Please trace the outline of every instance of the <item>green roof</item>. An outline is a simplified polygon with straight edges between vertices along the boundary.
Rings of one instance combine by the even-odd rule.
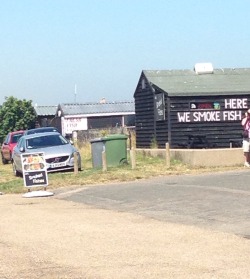
[[[62,111],[63,115],[77,115],[81,114],[90,115],[110,115],[114,115],[118,113],[123,114],[134,114],[135,110],[134,105],[134,101],[125,101],[121,102],[117,102],[95,103],[84,103],[80,104],[76,103],[65,104],[60,104],[60,107]]]
[[[238,68],[232,69],[227,68],[223,69],[214,69],[212,73],[208,73],[198,74],[193,70],[143,70],[143,73],[151,85],[157,87],[165,92],[170,96],[183,96],[206,95],[223,95],[246,94],[250,94],[250,68]]]
[[[37,115],[40,116],[55,116],[57,109],[58,106],[43,106],[35,105],[34,108],[36,112]]]

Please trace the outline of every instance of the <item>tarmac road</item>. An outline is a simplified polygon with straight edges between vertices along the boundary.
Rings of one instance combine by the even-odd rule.
[[[199,175],[188,175],[161,177],[148,180],[99,186],[90,185],[84,188],[66,189],[56,190],[54,196],[46,198],[24,198],[20,195],[0,195],[0,279],[164,279],[210,279],[214,278],[225,279],[250,279],[249,202],[249,170],[242,171]]]
[[[152,178],[154,179],[132,182],[128,183],[107,185],[102,185],[74,192],[64,197],[64,199],[80,203],[91,205],[98,208],[133,213],[153,218],[162,221],[196,226],[235,234],[250,239],[250,170],[242,170],[229,172],[214,173],[195,175],[183,175]]]

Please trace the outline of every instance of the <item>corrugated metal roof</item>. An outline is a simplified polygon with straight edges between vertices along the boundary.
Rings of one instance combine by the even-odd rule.
[[[35,111],[38,116],[55,116],[58,106],[36,106],[38,105],[34,106]]]
[[[117,102],[97,103],[87,103],[79,104],[75,103],[67,104],[60,104],[60,107],[62,111],[63,115],[75,115],[79,114],[84,115],[99,114],[103,114],[122,113],[120,114],[127,113],[133,113],[135,112],[135,108],[134,101],[125,101],[123,102]]]
[[[232,69],[227,68],[223,69],[214,69],[213,73],[207,74],[198,74],[192,70],[153,70],[155,71],[142,70],[147,79],[151,84],[156,86],[164,91],[168,93],[169,96],[191,96],[199,94],[216,95],[220,94],[222,95],[226,95],[238,93],[250,93],[250,68],[240,68]]]

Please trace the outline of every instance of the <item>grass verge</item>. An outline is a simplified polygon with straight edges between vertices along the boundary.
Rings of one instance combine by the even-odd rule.
[[[48,178],[49,184],[47,188],[49,191],[54,189],[61,188],[80,187],[88,185],[103,184],[114,182],[123,182],[141,179],[145,179],[157,176],[162,176],[184,174],[191,174],[209,172],[224,171],[236,169],[240,167],[227,167],[205,168],[191,168],[178,161],[171,161],[171,167],[167,169],[165,160],[158,157],[151,157],[144,154],[138,154],[136,160],[136,167],[133,171],[130,164],[110,168],[105,172],[100,169],[96,169],[92,168],[91,153],[86,147],[81,149],[82,155],[83,170],[77,174],[70,172],[64,172],[48,174]],[[11,164],[4,165],[0,164],[0,192],[7,194],[12,193],[26,193],[28,188],[24,187],[23,178],[14,176],[12,172],[12,168]],[[33,189],[40,189],[37,187]]]

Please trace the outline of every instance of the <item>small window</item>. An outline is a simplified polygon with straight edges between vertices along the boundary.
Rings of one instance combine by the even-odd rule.
[[[145,79],[142,79],[141,86],[142,84],[142,89],[145,89],[146,88],[146,84]]]

